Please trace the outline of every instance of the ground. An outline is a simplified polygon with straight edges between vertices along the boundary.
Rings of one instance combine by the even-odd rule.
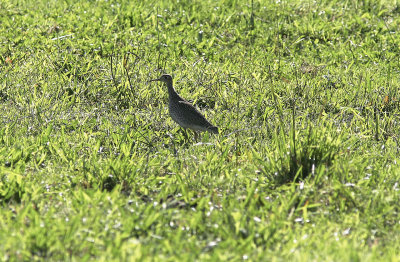
[[[44,260],[101,261],[120,260],[217,261],[221,260],[278,261],[399,261],[400,240],[399,91],[400,5],[395,1],[237,1],[233,0],[171,1],[31,1],[3,0],[0,5],[0,260]],[[173,75],[176,90],[186,99],[191,101],[220,131],[219,135],[204,133],[195,142],[193,133],[183,131],[168,116],[168,98],[165,86],[147,80],[159,77],[163,72]]]

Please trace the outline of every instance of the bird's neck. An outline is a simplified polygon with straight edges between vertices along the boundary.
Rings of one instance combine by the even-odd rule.
[[[168,91],[169,95],[169,99],[172,100],[176,100],[180,101],[185,100],[179,96],[175,90],[172,84],[173,83],[167,83]]]

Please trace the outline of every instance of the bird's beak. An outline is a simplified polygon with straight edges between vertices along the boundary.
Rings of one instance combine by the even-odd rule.
[[[159,81],[161,81],[161,79],[151,79],[153,80],[149,80],[148,82]]]

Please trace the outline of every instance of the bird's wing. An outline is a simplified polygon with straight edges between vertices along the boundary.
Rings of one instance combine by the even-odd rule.
[[[179,101],[179,103],[178,104],[181,109],[182,112],[184,112],[188,119],[189,118],[191,119],[192,123],[198,125],[207,127],[214,126],[206,120],[206,119],[193,105],[186,101]]]

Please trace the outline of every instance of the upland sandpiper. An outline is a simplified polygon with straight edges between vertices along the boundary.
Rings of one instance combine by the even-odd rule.
[[[215,134],[219,134],[218,128],[210,123],[194,106],[182,98],[175,90],[173,86],[173,80],[171,75],[167,74],[163,74],[160,78],[151,80],[149,81],[160,81],[166,84],[168,89],[169,99],[169,113],[172,119],[182,127],[186,129],[186,127],[194,131],[197,139],[197,135],[196,131],[206,131],[211,132]]]

